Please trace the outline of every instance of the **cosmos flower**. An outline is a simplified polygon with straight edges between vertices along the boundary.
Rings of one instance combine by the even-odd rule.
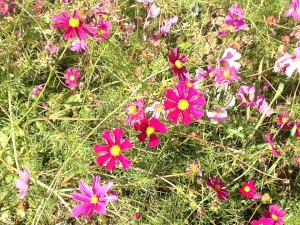
[[[207,117],[211,119],[211,121],[215,121],[220,122],[227,120],[228,120],[227,112],[225,108],[221,108],[217,106],[216,106],[213,112],[207,112]]]
[[[215,76],[215,69],[214,67],[209,65],[207,68],[207,71],[202,69],[203,68],[198,67],[200,68],[196,69],[196,77],[200,76],[202,80],[203,79],[208,79],[208,78],[212,80],[214,80]]]
[[[83,51],[88,51],[88,47],[85,41],[86,40],[75,39],[71,44],[69,47],[71,51],[81,53]]]
[[[285,212],[280,206],[281,205],[275,204],[269,206],[269,211],[265,213],[265,217],[273,219],[273,221],[274,225],[282,225],[284,224],[283,217],[285,217],[286,213]]]
[[[159,119],[159,118],[162,113],[165,119],[166,117],[166,110],[165,112],[163,102],[161,103],[157,101],[155,101],[152,106],[148,107],[147,108],[146,106],[145,113],[152,112],[153,112],[152,117],[158,119]]]
[[[177,47],[174,51],[171,49],[169,50],[168,55],[169,60],[172,65],[172,72],[177,76],[180,83],[184,83],[188,80],[189,76],[189,72],[187,68],[187,67],[184,66],[184,64],[187,60],[186,56],[184,55],[180,55],[180,52],[178,48]]]
[[[240,59],[241,59],[241,54],[236,50],[232,48],[226,48],[221,59],[218,60],[219,67],[221,67],[225,69],[230,69],[228,68],[233,67],[237,72],[240,69],[241,65],[239,62],[235,62]]]
[[[65,82],[71,90],[74,90],[78,85],[78,84],[80,77],[80,73],[77,68],[69,68],[68,67],[67,72],[64,76],[65,80],[66,78]]]
[[[19,170],[19,173],[20,179],[17,180],[15,184],[16,188],[20,190],[19,197],[21,199],[25,198],[28,192],[30,183],[30,171],[28,167],[25,167],[24,170],[25,171]]]
[[[68,12],[61,12],[59,16],[56,15],[52,16],[52,20],[56,23],[52,25],[54,26],[53,27],[66,30],[64,34],[65,41],[66,40],[73,38],[76,34],[80,40],[84,40],[87,39],[88,35],[92,36],[95,34],[95,30],[87,25],[83,23],[78,11],[76,9],[71,17]]]
[[[148,17],[151,18],[155,18],[159,15],[160,11],[160,7],[158,7],[154,4],[153,4],[147,9],[148,15]]]
[[[296,20],[300,20],[300,4],[299,0],[293,0],[292,3],[287,11],[286,10],[285,17],[292,17]]]
[[[199,89],[199,88],[197,84],[199,84],[199,83],[203,78],[203,76],[199,75],[197,76],[196,76],[193,78],[187,77],[186,82],[184,83],[188,89],[189,88],[194,87],[195,89]]]
[[[200,162],[199,164],[198,160],[196,160],[186,168],[186,172],[188,176],[195,176],[202,177],[202,173],[203,169],[201,167]]]
[[[177,84],[175,89],[167,89],[165,96],[168,99],[164,101],[165,110],[169,110],[167,117],[168,120],[172,120],[173,123],[176,124],[180,118],[182,124],[189,124],[193,122],[191,115],[197,120],[201,119],[204,115],[204,110],[199,107],[206,105],[206,100],[202,94],[192,87],[187,89],[185,85],[181,84]]]
[[[100,20],[99,18],[98,24],[97,31],[95,35],[94,34],[94,38],[100,42],[102,42],[104,38],[105,39],[108,39],[110,34],[109,32],[112,28],[112,23],[110,21],[106,21],[101,18]]]
[[[43,89],[45,84],[41,84],[39,85],[33,89],[32,89],[30,93],[37,96]]]
[[[14,8],[16,7],[15,0],[0,0],[0,13],[5,14],[3,15],[8,16],[13,13]]]
[[[240,87],[237,94],[238,96],[239,101],[240,99],[241,105],[242,107],[246,107],[250,106],[250,108],[254,107],[255,105],[255,99],[254,101],[255,93],[255,87],[252,85],[244,85]]]
[[[287,130],[291,127],[291,123],[290,118],[288,111],[283,112],[285,113],[279,115],[277,123],[277,125],[282,127],[282,130]]]
[[[93,181],[93,183],[92,187],[88,186],[84,181],[80,181],[79,184],[79,189],[81,193],[73,192],[71,195],[76,202],[78,202],[83,203],[75,207],[72,211],[72,217],[77,217],[81,215],[81,214],[87,217],[88,218],[92,217],[93,213],[95,212],[99,214],[105,215],[106,213],[106,204],[109,202],[113,202],[118,200],[118,196],[116,194],[112,194],[108,195],[108,193],[112,187],[113,186],[113,182],[109,182],[101,186],[100,181],[101,183],[101,178],[100,176],[96,176]]]
[[[106,166],[106,170],[114,170],[116,167],[116,163],[119,161],[125,171],[127,169],[131,166],[131,161],[128,159],[123,155],[122,154],[123,152],[133,148],[133,146],[128,138],[127,137],[124,141],[122,137],[124,132],[121,128],[114,128],[112,134],[110,130],[105,130],[102,135],[102,138],[106,141],[107,145],[97,145],[99,144],[94,145],[94,152],[96,153],[100,153],[101,155],[96,160],[97,164],[101,167],[107,162]]]
[[[250,180],[246,182],[242,185],[244,186],[240,188],[239,191],[242,195],[244,197],[248,197],[246,198],[252,199],[256,194],[257,196],[256,188],[255,184],[253,180]]]
[[[51,55],[57,54],[59,50],[58,46],[54,44],[46,44],[43,46],[43,50],[47,52]]]
[[[217,194],[218,198],[223,201],[229,199],[229,194],[227,190],[226,189],[224,182],[222,182],[218,177],[214,177],[210,176],[209,177],[206,181],[207,185],[213,189]]]
[[[165,19],[164,25],[160,27],[159,31],[159,35],[165,35],[171,31],[172,26],[173,26],[178,23],[179,17],[177,16],[173,16],[175,17],[170,18],[166,20]]]
[[[296,131],[295,135],[298,137],[300,137],[300,120],[296,122]]]
[[[136,131],[140,131],[142,132],[138,135],[137,136],[139,140],[139,141],[143,142],[148,138],[149,138],[149,142],[148,146],[151,147],[155,147],[159,145],[160,143],[160,141],[156,134],[159,133],[166,133],[167,131],[167,126],[159,121],[159,120],[155,118],[151,118],[150,120],[146,117],[138,123],[135,123],[134,127]]]
[[[145,103],[143,99],[140,99],[127,105],[125,111],[126,109],[127,117],[125,121],[124,120],[124,125],[130,125],[132,128],[134,124],[145,118],[145,112],[143,109],[144,103]]]
[[[230,85],[233,81],[239,82],[243,79],[237,75],[238,73],[238,69],[237,71],[234,67],[224,68],[220,67],[215,69],[216,78],[216,82],[219,84],[226,84]]]
[[[251,225],[274,225],[274,220],[271,218],[262,217],[258,220],[255,220],[251,221]]]
[[[268,133],[267,135],[266,133],[266,140],[267,140],[269,145],[269,149],[272,150],[272,154],[275,156],[281,156],[281,154],[275,147],[275,143],[274,143],[272,135]]]
[[[283,57],[278,58],[276,62],[275,61],[274,70],[275,72],[282,71],[289,77],[291,77],[296,70],[300,73],[300,49],[299,47],[294,49],[294,53],[295,54],[291,55],[287,53],[282,56]]]
[[[230,32],[236,31],[248,28],[248,26],[244,21],[245,14],[244,13],[240,6],[241,5],[236,4],[236,5],[230,8],[228,14],[225,18],[224,21],[225,23],[228,27],[228,29],[221,31],[217,32],[219,36],[223,36],[229,33]]]
[[[153,3],[155,1],[153,0],[138,0],[136,1],[145,5],[148,5]]]

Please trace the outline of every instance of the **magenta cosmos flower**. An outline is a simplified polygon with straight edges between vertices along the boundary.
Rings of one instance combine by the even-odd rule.
[[[230,32],[236,31],[248,28],[248,26],[249,25],[245,24],[244,19],[245,15],[242,9],[239,4],[236,4],[236,5],[230,8],[229,11],[228,15],[225,17],[224,21],[228,27],[228,29],[218,32],[219,37],[220,36],[223,36],[229,33]]]
[[[201,119],[204,115],[204,110],[198,107],[204,106],[206,104],[206,100],[203,95],[194,88],[186,88],[186,86],[182,84],[178,84],[174,89],[167,89],[165,96],[168,100],[165,100],[164,103],[165,110],[170,110],[167,116],[167,120],[172,120],[173,124],[176,124],[180,118],[182,124],[189,124],[193,122],[191,115],[197,120]]]
[[[30,171],[28,167],[25,167],[23,172],[21,169],[19,172],[20,179],[17,180],[15,184],[16,188],[20,190],[19,197],[21,199],[25,198],[29,189],[30,181]]]
[[[149,120],[146,116],[144,119],[139,122],[141,123],[135,123],[134,127],[136,131],[140,131],[142,132],[138,135],[137,136],[139,140],[139,141],[144,142],[149,136],[149,142],[148,146],[151,147],[155,147],[159,145],[160,143],[160,141],[157,136],[156,133],[165,133],[167,132],[167,128],[165,124],[161,123],[158,119],[154,118],[152,118]]]
[[[285,17],[292,17],[296,20],[300,20],[300,1],[298,0],[293,0],[292,3],[287,11],[286,10]]]
[[[223,201],[226,200],[228,200],[229,196],[229,194],[225,187],[224,181],[223,183],[218,177],[214,177],[210,176],[209,177],[206,181],[207,185],[213,189],[217,194],[218,198]]]
[[[119,161],[125,171],[127,169],[131,166],[131,161],[123,155],[121,153],[125,151],[133,148],[133,146],[130,141],[127,137],[124,141],[122,137],[123,135],[123,130],[120,128],[115,128],[112,133],[108,130],[104,131],[102,135],[103,139],[106,141],[107,145],[97,145],[99,144],[94,145],[94,152],[96,153],[100,153],[101,155],[96,160],[97,163],[101,168],[107,161],[106,170],[114,170],[116,167],[116,163]]]
[[[189,76],[189,72],[187,68],[187,67],[184,66],[184,64],[187,60],[186,56],[184,55],[180,55],[180,52],[178,48],[177,47],[174,51],[171,49],[169,50],[168,55],[169,60],[172,65],[172,72],[177,76],[180,83],[184,83],[188,80]]]
[[[258,220],[251,221],[251,225],[274,225],[274,220],[270,218],[262,217]]]
[[[112,27],[112,23],[110,21],[106,21],[101,18],[100,20],[99,18],[97,29],[96,35],[95,33],[94,38],[100,42],[104,41],[102,40],[104,39],[108,39],[110,34],[109,31],[110,31]]]
[[[52,20],[57,23],[53,24],[53,27],[66,30],[64,34],[65,41],[66,40],[73,38],[76,34],[80,40],[84,40],[87,39],[88,35],[92,36],[95,34],[95,30],[87,25],[83,23],[78,11],[76,10],[75,10],[72,17],[70,16],[68,12],[61,12],[59,16],[56,15],[52,16]]]
[[[141,120],[145,118],[145,112],[143,109],[144,103],[145,103],[143,99],[140,99],[127,105],[125,111],[126,109],[127,117],[125,121],[124,120],[124,125],[129,125],[132,127],[133,127],[135,123],[140,121]]]
[[[0,13],[5,14],[3,15],[8,16],[13,13],[14,8],[16,7],[15,0],[0,0]]]
[[[300,120],[296,122],[296,126],[297,128],[296,129],[296,133],[294,134],[298,137],[300,137]]]
[[[215,70],[216,78],[216,82],[221,85],[226,84],[230,85],[233,81],[240,82],[243,80],[237,75],[239,71],[234,68],[235,67],[225,68],[220,67]]]
[[[212,112],[207,112],[207,117],[211,119],[211,121],[214,121],[221,122],[229,119],[228,118],[227,112],[225,108],[215,107],[214,111]]]
[[[93,181],[93,186],[91,187],[87,185],[84,181],[80,181],[79,186],[80,193],[75,192],[71,194],[71,195],[76,202],[81,202],[82,204],[75,207],[72,211],[72,217],[77,217],[81,215],[81,214],[89,218],[93,215],[94,211],[99,214],[106,214],[106,203],[108,202],[112,202],[117,201],[118,197],[114,194],[109,195],[107,194],[113,186],[113,182],[107,182],[109,183],[103,185],[102,187],[100,184],[101,180],[101,176],[96,176]]]
[[[280,114],[277,122],[277,125],[282,127],[282,130],[286,130],[290,128],[291,124],[290,117],[288,111],[286,111],[282,114]]]
[[[268,133],[266,136],[267,142],[268,140],[269,149],[272,150],[272,154],[275,156],[281,156],[281,153],[278,151],[277,150],[275,147],[275,143],[274,143],[272,135]]]
[[[257,195],[256,188],[255,184],[253,180],[248,180],[250,181],[245,182],[241,188],[240,187],[239,192],[243,195],[241,196],[246,197],[250,199],[254,198],[255,195]]]
[[[78,85],[78,84],[80,77],[80,72],[76,69],[78,68],[71,68],[67,69],[67,72],[64,77],[66,79],[65,82],[71,90],[74,90]]]
[[[273,219],[273,221],[274,225],[283,225],[284,223],[284,221],[282,219],[286,214],[284,210],[279,206],[281,205],[276,204],[274,205],[270,205],[269,207],[269,211],[265,213],[265,217]]]

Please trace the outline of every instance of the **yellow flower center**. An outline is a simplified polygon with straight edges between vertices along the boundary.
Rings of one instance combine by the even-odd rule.
[[[137,114],[138,113],[138,109],[137,106],[133,106],[135,105],[129,107],[129,114]]]
[[[119,146],[117,145],[115,145],[111,147],[110,152],[112,156],[116,157],[120,155],[121,150]]]
[[[217,184],[216,186],[215,184],[215,189],[216,191],[220,191],[221,190],[221,186]]]
[[[216,113],[216,117],[220,117],[221,114],[220,111],[217,111]]]
[[[186,84],[188,88],[189,86],[189,88],[193,86],[194,85],[190,82],[187,82]]]
[[[234,26],[229,26],[230,33],[231,31],[232,33],[235,29]]]
[[[252,100],[253,100],[254,96],[254,94],[249,94],[249,99]]]
[[[299,62],[299,59],[297,58],[296,57],[295,62]]]
[[[237,20],[238,18],[237,14],[236,16],[235,14],[233,17],[233,20]]]
[[[300,9],[298,9],[298,14],[300,14]]]
[[[149,136],[153,134],[154,134],[155,131],[153,127],[149,126],[146,130],[146,131],[147,136]]]
[[[190,168],[191,173],[195,173],[196,174],[198,170],[198,165],[196,164],[192,164],[191,163]]]
[[[248,193],[250,191],[250,187],[248,186],[247,185],[244,189],[244,191]]]
[[[98,197],[94,196],[92,196],[91,201],[91,203],[96,204],[97,204],[99,200]]]
[[[79,23],[80,24],[78,19],[72,18],[70,19],[69,20],[69,25],[74,28],[79,27]]]
[[[223,76],[227,79],[228,79],[232,76],[231,75],[230,71],[226,70],[223,74]]]
[[[214,75],[211,71],[209,74],[209,78],[211,78],[211,80],[214,76]]]
[[[102,30],[101,28],[98,32],[99,35],[102,36],[103,36],[104,32],[103,28]]]
[[[156,105],[155,109],[157,110],[155,111],[162,112],[164,108],[162,104],[158,104],[159,105]]]
[[[71,81],[74,81],[75,80],[75,76],[73,75],[71,75],[70,78]]]
[[[286,123],[288,119],[284,117],[282,119],[283,124],[284,123]]]
[[[180,60],[176,60],[175,62],[175,66],[179,69],[181,69],[183,66],[182,62]]]
[[[272,214],[271,218],[275,220],[278,220],[278,216],[274,214]]]
[[[178,104],[178,108],[181,110],[185,110],[188,109],[189,105],[188,101],[184,99],[180,100]]]

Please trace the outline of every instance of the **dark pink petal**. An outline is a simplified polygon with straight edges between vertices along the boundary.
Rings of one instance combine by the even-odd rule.
[[[83,195],[82,195],[78,193],[74,192],[75,193],[71,193],[71,195],[75,201],[80,202],[86,202],[90,203],[91,199],[90,197]]]
[[[67,29],[71,26],[67,23],[60,23],[56,24],[51,25],[56,28],[65,29]]]
[[[204,96],[200,95],[199,98],[198,98],[194,100],[190,101],[190,105],[204,106],[206,103],[206,98],[205,100]]]
[[[190,114],[188,110],[186,110],[182,112],[182,124],[189,124],[193,122],[190,116]]]
[[[85,203],[80,205],[79,205],[75,207],[72,211],[72,217],[77,217],[81,215],[82,214],[84,214],[85,215],[89,207],[89,205],[92,203]]]
[[[106,141],[109,146],[113,146],[115,144],[112,139],[111,136],[111,132],[108,130],[107,130],[103,132],[102,136],[105,141],[106,139]]]
[[[201,119],[204,115],[204,110],[200,109],[192,108],[189,110],[190,112],[195,118],[197,120]]]
[[[195,88],[191,87],[192,88],[189,88],[187,97],[185,98],[190,102],[191,99],[198,94],[198,92]]]
[[[88,196],[91,197],[93,196],[93,193],[91,187],[88,186],[84,181],[80,181],[79,184],[79,188],[80,190],[83,194]]]
[[[148,146],[151,147],[155,147],[159,145],[160,144],[160,140],[158,139],[157,135],[153,134],[151,135],[150,136],[150,140]]]
[[[70,27],[65,31],[64,36],[65,40],[67,40],[73,38],[75,34],[75,29],[71,27]]]
[[[92,204],[90,203],[87,208],[87,211],[85,212],[85,216],[89,218],[91,218],[95,210],[96,206],[96,204]]]
[[[113,186],[113,182],[109,182],[105,184],[100,188],[99,189],[97,193],[97,196],[100,196],[101,200],[102,200],[102,199],[112,187]]]
[[[100,145],[96,144],[95,146],[94,144],[94,152],[96,153],[100,153],[109,152],[110,151],[110,147],[108,146]]]
[[[170,99],[175,102],[178,102],[179,100],[178,96],[175,92],[175,91],[171,89],[167,89],[165,95],[166,98]]]
[[[81,26],[85,33],[86,33],[92,36],[92,35],[96,34],[96,30],[84,24]]]
[[[130,168],[131,164],[131,160],[130,160],[124,156],[123,155],[119,155],[117,159],[118,159],[118,160],[122,165],[123,169],[126,170],[129,168]]]
[[[106,212],[106,207],[105,203],[99,202],[96,206],[96,208],[95,209],[98,214],[104,215],[108,214]]]
[[[110,153],[107,153],[107,154],[97,157],[96,161],[99,166],[102,167],[105,163],[106,162],[112,157]]]
[[[137,135],[138,138],[140,142],[144,142],[147,137],[147,136],[146,132],[142,132],[141,134]]]
[[[115,128],[113,131],[115,138],[115,143],[118,145],[120,145],[123,134],[123,130],[120,128]]]
[[[80,40],[86,40],[88,36],[87,35],[81,27],[80,26],[75,29],[76,33]]]
[[[156,132],[166,133],[167,132],[167,128],[165,124],[161,123],[158,119],[154,118],[153,117],[150,121],[150,126],[154,128]]]
[[[109,170],[114,170],[116,167],[116,157],[112,157],[106,166],[106,170],[111,171]]]
[[[96,194],[98,191],[100,187],[101,177],[100,176],[96,176],[93,181],[93,184],[92,189],[94,194]]]
[[[178,103],[169,101],[167,100],[165,100],[164,103],[165,110],[168,110],[173,109],[178,107]]]
[[[172,120],[172,123],[175,124],[178,122],[180,111],[179,109],[175,109],[174,111],[170,112],[169,113],[167,116],[167,120]]]
[[[123,142],[120,146],[121,150],[125,151],[124,150],[132,149],[133,147],[133,143],[132,145],[129,139],[130,138],[128,138],[123,141]]]
[[[182,84],[177,84],[175,88],[177,89],[179,97],[179,99],[182,99],[186,97],[185,94],[185,86]]]

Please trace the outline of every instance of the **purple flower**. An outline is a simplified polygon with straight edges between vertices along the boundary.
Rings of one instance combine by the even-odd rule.
[[[106,184],[102,186],[100,185],[101,177],[97,175],[94,179],[92,187],[88,186],[84,181],[80,181],[79,186],[80,193],[75,192],[71,194],[73,198],[76,202],[82,202],[82,204],[75,207],[72,211],[72,217],[77,217],[81,215],[81,214],[89,218],[93,215],[94,211],[95,211],[99,214],[106,214],[106,203],[108,202],[112,202],[117,201],[118,197],[118,196],[114,194],[108,195],[107,194],[112,187],[113,186],[113,182],[109,182]]]
[[[285,17],[291,17],[291,16],[296,20],[300,20],[300,4],[299,0],[293,0],[292,3],[289,8],[286,12]]]
[[[221,108],[217,106],[216,106],[213,112],[207,112],[208,119],[209,117],[211,120],[212,121],[222,122],[223,121],[228,120],[227,112],[225,108]]]
[[[71,44],[69,47],[71,51],[81,53],[83,51],[88,51],[88,47],[85,41],[86,40],[75,39]]]
[[[21,199],[22,199],[26,196],[29,189],[30,179],[30,171],[28,167],[25,167],[23,172],[21,169],[19,172],[20,179],[17,180],[15,184],[16,188],[20,190],[19,197]]]
[[[39,85],[33,89],[32,89],[30,93],[37,96],[43,89],[43,88],[45,84],[40,84],[42,85]]]

